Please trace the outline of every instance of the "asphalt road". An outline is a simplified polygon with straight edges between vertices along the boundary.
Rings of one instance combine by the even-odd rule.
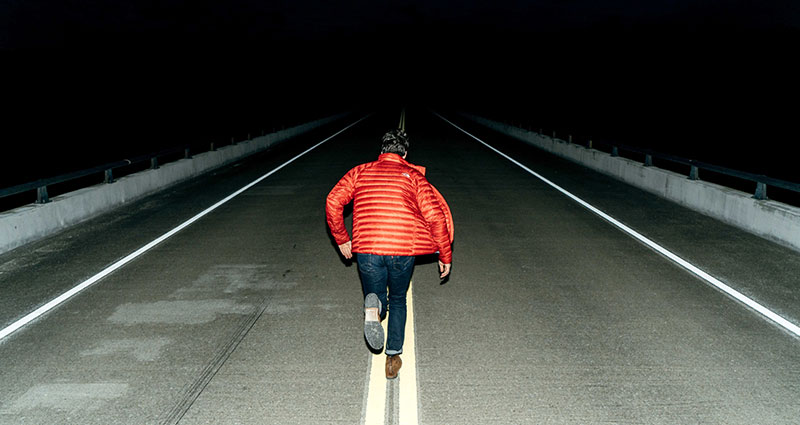
[[[400,403],[406,393],[416,402],[416,421],[425,424],[694,424],[797,424],[800,417],[800,340],[709,285],[426,110],[410,108],[405,123],[412,140],[408,161],[428,167],[427,177],[447,198],[457,227],[451,278],[440,283],[434,260],[420,259],[413,276],[415,358],[404,365],[397,382],[374,381],[370,364],[384,360],[368,351],[362,335],[362,296],[355,265],[340,258],[325,226],[324,197],[350,167],[376,158],[380,135],[398,123],[399,110],[380,111],[321,145],[0,342],[0,424],[251,424],[364,423],[372,390],[383,388],[386,398],[381,423],[404,423],[409,406]],[[0,327],[5,327],[356,120],[352,118],[296,139],[289,144],[134,203],[44,240],[0,256]],[[459,120],[444,113],[469,132],[792,321],[800,324],[800,254]]]

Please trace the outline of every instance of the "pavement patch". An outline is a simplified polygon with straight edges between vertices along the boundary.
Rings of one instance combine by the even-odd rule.
[[[55,384],[41,384],[33,387],[7,407],[0,410],[0,414],[20,414],[30,410],[44,409],[53,409],[61,411],[75,412],[85,410],[96,410],[102,407],[106,401],[122,397],[127,393],[128,385],[119,383],[91,383],[87,384],[65,383],[57,383]]]
[[[173,341],[168,338],[133,338],[129,339],[107,339],[100,342],[95,349],[82,351],[81,356],[104,356],[118,354],[126,354],[134,358],[139,361],[147,362],[159,359],[163,348]]]
[[[265,311],[266,314],[276,315],[287,314],[298,312],[303,310],[307,310],[307,306],[296,305],[286,304],[270,304]]]
[[[253,306],[249,304],[238,304],[231,300],[219,299],[183,301],[159,301],[151,303],[127,303],[120,306],[108,319],[112,323],[131,325],[147,323],[174,324],[196,325],[214,321],[220,314],[247,314],[253,311]]]
[[[295,287],[298,283],[283,280],[283,276],[279,277],[281,273],[266,265],[258,264],[228,264],[213,266],[196,280],[190,287],[180,289],[174,293],[176,297],[197,293],[216,293],[220,291],[227,294],[237,293],[250,290],[274,290],[289,289]]]

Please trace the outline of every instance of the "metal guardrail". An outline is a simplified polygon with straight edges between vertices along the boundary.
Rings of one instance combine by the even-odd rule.
[[[119,161],[109,163],[90,168],[17,185],[8,188],[0,189],[0,198],[35,190],[37,194],[36,204],[43,204],[49,202],[48,186],[67,182],[98,173],[103,173],[105,183],[110,184],[114,182],[113,174],[113,170],[123,167],[146,162],[150,162],[150,169],[157,169],[159,166],[158,159],[165,156],[183,152],[183,158],[191,158],[190,151],[188,147],[168,149],[153,153]],[[214,150],[213,143],[210,150]]]
[[[771,186],[795,192],[800,193],[800,183],[795,183],[762,175],[732,169],[699,161],[662,153],[651,150],[618,143],[599,142],[589,139],[587,143],[582,145],[590,149],[594,149],[594,145],[605,145],[610,151],[612,156],[620,156],[619,151],[625,151],[645,155],[643,165],[652,167],[654,158],[678,164],[686,165],[690,167],[688,178],[692,180],[699,180],[699,170],[705,170],[728,176],[757,183],[753,198],[760,200],[767,200],[767,187]],[[547,137],[540,128],[538,132],[529,128],[526,130],[535,132],[541,136]],[[568,135],[567,143],[573,143],[572,135]],[[556,134],[554,130],[551,138],[556,139]],[[506,121],[507,125],[516,126]],[[521,125],[517,128],[525,130]]]
[[[593,141],[589,139],[585,146],[593,150],[595,144],[601,144],[610,149],[612,156],[619,156],[620,150],[645,155],[644,166],[652,166],[654,158],[691,167],[687,178],[694,180],[699,180],[699,170],[705,170],[732,177],[751,181],[756,183],[754,198],[761,200],[767,199],[767,186],[772,186],[800,193],[800,184],[769,177],[765,175],[750,173],[698,161],[623,144]],[[66,182],[102,172],[106,184],[114,183],[113,170],[118,168],[150,161],[150,169],[158,169],[158,158],[176,153],[183,152],[185,158],[191,158],[189,147],[183,148],[174,148],[98,166],[49,178],[43,179],[6,188],[0,190],[0,198],[6,197],[29,191],[36,190],[37,196],[36,203],[41,204],[49,202],[47,186]],[[547,137],[540,128],[537,134]],[[210,144],[210,151],[215,150],[214,143]],[[571,134],[566,141],[573,143]],[[554,130],[552,138],[556,139],[556,134]],[[232,139],[231,143],[236,144]]]
[[[0,188],[0,199],[30,191],[36,191],[36,204],[44,204],[50,202],[48,191],[48,186],[72,181],[98,173],[103,173],[105,183],[110,184],[114,182],[113,171],[119,168],[143,163],[150,162],[150,169],[159,169],[159,158],[183,152],[183,159],[191,159],[190,147],[187,145],[183,147],[175,147],[156,152],[105,164],[90,168],[21,184],[6,188]],[[248,132],[246,138],[238,141],[235,137],[231,137],[230,142],[226,145],[235,145],[243,141],[252,140],[252,133]],[[207,151],[215,151],[223,145],[212,142],[208,145]],[[272,132],[274,133],[279,130],[287,129],[287,124],[283,123],[278,127],[273,125]],[[261,136],[266,135],[265,129],[261,128]],[[206,152],[201,147],[200,152]]]
[[[123,167],[150,162],[150,169],[159,169],[159,158],[179,153],[183,154],[182,159],[192,159],[189,145],[182,147],[175,147],[131,158],[105,164],[90,168],[72,172],[0,189],[0,199],[26,192],[35,190],[37,194],[35,203],[42,204],[50,202],[47,186],[68,182],[99,173],[104,173],[104,183],[109,184],[114,183],[113,170]],[[208,146],[208,151],[214,151],[221,147],[212,141]],[[232,136],[229,145],[235,145],[239,142]],[[247,133],[247,137],[244,141],[252,140],[252,133]],[[286,125],[281,125],[280,130],[286,129]],[[263,128],[260,135],[265,136]],[[273,133],[278,129],[274,126]]]
[[[652,150],[633,147],[621,144],[613,144],[600,142],[611,149],[611,156],[619,156],[619,149],[626,151],[645,155],[645,159],[643,163],[646,166],[652,166],[653,158],[679,164],[686,165],[690,167],[688,178],[692,180],[699,180],[699,170],[706,170],[727,176],[750,181],[756,183],[754,198],[759,200],[763,200],[767,199],[767,187],[772,186],[800,193],[800,184],[769,177],[765,175],[751,173],[732,169],[700,161],[688,159],[682,157],[656,152]],[[590,139],[587,147],[591,148],[592,142]]]

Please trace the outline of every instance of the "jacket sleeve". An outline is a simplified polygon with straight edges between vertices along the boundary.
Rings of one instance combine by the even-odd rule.
[[[417,184],[417,201],[421,213],[428,225],[434,240],[439,250],[439,260],[447,264],[452,263],[452,252],[450,240],[450,233],[447,225],[446,216],[440,203],[433,187],[423,176]]]
[[[356,169],[352,169],[339,181],[329,193],[326,200],[326,217],[329,228],[337,244],[341,245],[351,239],[345,227],[343,213],[344,206],[352,201],[355,187],[354,185]]]

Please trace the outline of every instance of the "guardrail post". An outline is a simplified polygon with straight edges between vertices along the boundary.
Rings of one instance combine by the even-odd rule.
[[[210,145],[210,149],[208,150],[213,151],[217,150],[215,148],[214,142],[211,142]]]
[[[37,199],[36,203],[39,204],[44,204],[50,202],[48,194],[47,187],[46,186],[42,186],[37,188]]]
[[[691,165],[689,177],[690,180],[699,180],[699,171],[697,166],[693,165]]]
[[[766,184],[761,182],[757,182],[754,198],[758,200],[766,200],[767,198],[767,186]]]
[[[104,173],[104,182],[107,184],[113,183],[114,181],[112,169],[106,169]]]
[[[572,135],[570,135],[572,134],[568,135],[568,141],[571,145],[572,141]]]
[[[619,155],[618,148],[616,146],[612,146],[611,155],[613,157],[618,157]]]
[[[645,157],[644,166],[648,167],[653,165],[652,162],[652,155],[650,154],[646,154]]]
[[[158,161],[157,157],[152,157],[150,163],[151,161],[151,169],[157,169],[159,168]]]

